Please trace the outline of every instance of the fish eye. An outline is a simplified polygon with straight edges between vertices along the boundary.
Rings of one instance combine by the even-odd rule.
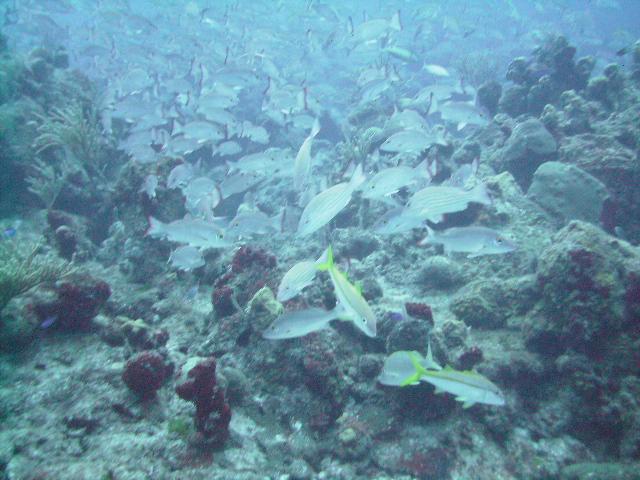
[[[497,237],[496,239],[496,243],[499,245],[501,245],[504,241],[505,240],[501,237]]]

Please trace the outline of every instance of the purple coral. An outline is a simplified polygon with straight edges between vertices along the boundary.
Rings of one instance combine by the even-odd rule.
[[[226,285],[224,285],[214,289],[212,296],[212,303],[216,314],[218,318],[229,316],[235,312],[235,307],[233,301],[233,292],[232,288]]]
[[[179,381],[174,389],[180,398],[193,402],[196,408],[195,417],[195,429],[204,436],[213,446],[218,447],[222,446],[229,436],[229,425],[231,418],[231,410],[225,399],[222,389],[217,385],[216,370],[216,361],[214,357],[192,359],[183,366],[179,375]]]
[[[405,303],[406,313],[411,317],[418,319],[424,320],[432,326],[434,325],[434,322],[432,310],[430,306],[426,304],[422,303]]]
[[[166,363],[162,355],[155,351],[143,351],[138,354],[127,361],[122,375],[122,379],[129,389],[143,399],[150,399],[155,397],[157,391],[172,372],[172,366]]]
[[[70,331],[84,331],[90,329],[92,320],[111,295],[111,289],[106,282],[87,276],[82,276],[70,281],[66,281],[58,284],[55,289],[58,298],[54,301],[35,305],[33,307],[35,313],[42,322],[55,317],[54,327],[59,330]]]

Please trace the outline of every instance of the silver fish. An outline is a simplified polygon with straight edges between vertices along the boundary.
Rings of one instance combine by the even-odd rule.
[[[205,262],[201,252],[198,248],[188,245],[179,247],[172,252],[170,256],[169,261],[173,267],[181,270],[188,271],[204,266]]]
[[[158,238],[164,238],[173,242],[191,245],[191,246],[205,249],[210,248],[226,248],[234,245],[225,239],[224,233],[217,225],[203,220],[186,218],[168,223],[164,223],[158,220],[153,217],[149,217],[149,226],[146,235]]]
[[[263,333],[263,338],[271,340],[287,339],[301,337],[313,332],[328,328],[330,321],[338,318],[338,313],[334,310],[328,311],[318,308],[310,308],[303,310],[295,311],[286,313],[278,317]]]
[[[222,198],[227,198],[235,194],[244,192],[264,180],[263,176],[254,173],[240,172],[233,175],[225,177],[219,186]]]
[[[281,281],[278,288],[277,297],[278,301],[283,302],[287,301],[296,296],[305,288],[312,283],[318,271],[317,264],[325,262],[323,254],[317,261],[309,260],[298,262],[286,272]]]
[[[406,166],[401,166],[388,168],[381,170],[371,178],[366,181],[362,188],[363,197],[369,199],[382,199],[396,193],[402,188],[411,185],[422,183],[423,186],[431,181],[431,175],[426,159],[414,168]]]
[[[441,144],[444,140],[439,135],[419,130],[404,130],[390,136],[380,147],[380,151],[396,153],[411,153],[418,154],[436,144]]]
[[[435,232],[427,227],[428,235],[418,243],[421,245],[432,244],[442,244],[446,254],[454,252],[460,252],[469,253],[468,258],[472,258],[483,255],[508,253],[517,249],[517,245],[513,242],[498,232],[489,228],[477,226],[471,226],[467,227],[455,227],[439,232]]]
[[[403,207],[397,207],[388,211],[380,218],[375,222],[372,228],[374,232],[380,235],[389,235],[403,233],[423,226],[424,220],[418,216],[412,214]]]
[[[437,223],[441,222],[445,214],[457,212],[465,210],[470,203],[478,203],[486,205],[491,205],[491,200],[484,184],[478,184],[474,189],[468,190],[447,186],[428,186],[415,193],[410,199],[407,205],[407,211],[413,215]]]
[[[298,237],[305,237],[316,231],[328,223],[346,207],[350,203],[353,193],[362,183],[365,179],[361,165],[358,165],[349,182],[343,182],[335,185],[321,192],[310,200],[303,211],[299,221],[297,233]]]

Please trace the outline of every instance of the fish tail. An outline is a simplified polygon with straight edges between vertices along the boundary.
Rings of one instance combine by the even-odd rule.
[[[427,225],[425,225],[425,227],[427,231],[427,236],[422,239],[418,243],[419,246],[423,246],[432,242],[434,235],[435,235],[433,230]]]
[[[363,172],[362,165],[358,164],[355,169],[353,174],[349,182],[349,186],[351,187],[352,191],[354,191],[366,180],[366,176]]]
[[[313,123],[312,129],[310,135],[311,138],[314,138],[319,133],[320,129],[320,123],[318,118],[316,118]]]
[[[149,226],[145,233],[146,236],[153,236],[162,235],[164,232],[164,223],[153,217],[148,216]]]
[[[334,265],[334,261],[333,257],[332,248],[330,245],[323,254],[318,260],[316,264],[316,268],[321,271],[328,271],[332,269]]]
[[[402,26],[400,18],[400,10],[397,10],[392,17],[390,23],[390,27],[398,31],[402,31]]]
[[[480,183],[472,190],[473,200],[479,203],[486,205],[492,205],[492,200],[484,183]]]

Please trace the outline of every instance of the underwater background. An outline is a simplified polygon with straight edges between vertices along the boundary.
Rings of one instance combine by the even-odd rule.
[[[2,0],[0,36],[0,478],[7,480],[135,480],[150,479],[327,480],[640,479],[640,129],[640,0],[268,1]]]

